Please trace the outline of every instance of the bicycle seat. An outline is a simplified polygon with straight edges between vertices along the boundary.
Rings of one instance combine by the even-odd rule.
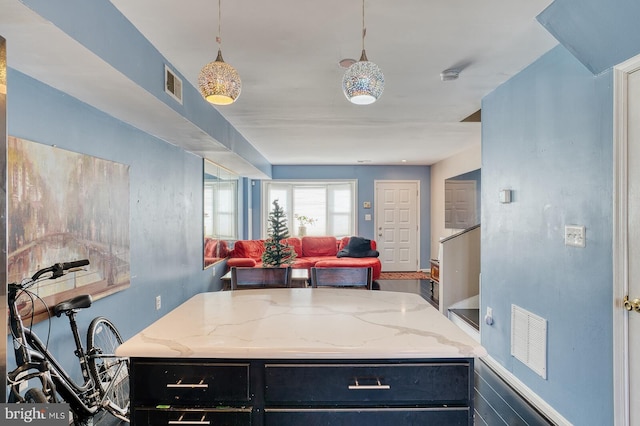
[[[77,309],[81,309],[90,307],[92,303],[92,299],[91,295],[85,295],[81,295],[60,303],[54,307],[54,311],[55,315],[59,317],[64,313]]]

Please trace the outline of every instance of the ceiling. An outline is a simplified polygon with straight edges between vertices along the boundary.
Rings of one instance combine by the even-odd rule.
[[[460,122],[480,109],[482,98],[558,43],[534,19],[552,0],[431,0],[365,1],[366,55],[384,71],[386,85],[380,100],[369,106],[350,105],[341,91],[343,71],[338,62],[346,58],[359,59],[361,48],[362,8],[361,0],[269,0],[222,1],[222,49],[225,61],[235,67],[243,80],[242,94],[233,105],[213,107],[271,163],[309,165],[395,164],[430,165],[480,143],[481,131],[479,122]],[[8,51],[9,65],[164,139],[215,160],[222,152],[215,140],[164,106],[132,108],[144,98],[144,90],[126,79],[58,29],[26,9],[18,0],[1,0],[0,33],[18,48]],[[215,59],[217,49],[218,2],[214,0],[110,0],[157,49],[195,88],[200,67]],[[77,58],[86,56],[85,72],[92,72],[91,78],[70,73],[67,67],[56,70],[56,56],[72,54]],[[101,77],[117,79],[129,89],[120,91],[117,97],[105,90],[97,97],[94,82]],[[459,80],[442,82],[440,72],[452,68],[460,70]]]

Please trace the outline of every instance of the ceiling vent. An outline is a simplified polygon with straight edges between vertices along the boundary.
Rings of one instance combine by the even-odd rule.
[[[171,70],[165,64],[165,92],[181,104],[182,104],[182,80]]]

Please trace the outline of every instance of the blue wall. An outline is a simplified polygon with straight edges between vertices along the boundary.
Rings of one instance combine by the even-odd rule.
[[[138,85],[184,117],[224,146],[242,157],[267,176],[271,175],[271,164],[210,104],[205,101],[197,89],[188,83],[188,79],[179,73],[172,65],[120,12],[109,0],[93,0],[89,2],[82,0],[59,0],[54,2],[47,0],[24,0],[23,3],[47,20],[51,22]],[[164,64],[168,65],[183,80],[183,104],[176,103],[164,90]]]
[[[357,201],[358,211],[358,234],[366,238],[375,239],[374,223],[375,219],[375,180],[418,180],[420,187],[420,243],[421,247],[420,260],[421,268],[429,269],[430,249],[430,166],[318,166],[296,165],[294,166],[272,166],[272,179],[356,179],[358,187]],[[258,238],[261,231],[261,185],[259,181],[255,181],[252,200],[253,214],[252,230],[254,238]],[[365,209],[361,204],[365,201],[370,201],[372,205],[371,209]],[[372,221],[364,221],[365,214],[372,214]]]
[[[640,16],[640,2],[636,0],[555,0],[549,7],[538,16],[538,21],[595,75],[634,56],[639,52],[640,40],[640,32],[638,28],[638,16]]]
[[[482,310],[492,306],[496,324],[482,329],[483,343],[493,357],[574,424],[597,425],[612,424],[612,233],[612,82],[610,67],[640,52],[639,2],[635,0],[556,0],[537,18],[562,44],[483,99],[482,200]],[[8,130],[11,135],[131,165],[131,288],[98,301],[79,321],[101,314],[114,319],[127,338],[196,292],[216,290],[218,280],[202,269],[201,160],[27,77],[9,69]],[[107,0],[84,1],[80,0],[24,0],[28,6],[64,30],[131,79],[232,150],[240,153],[257,167],[277,179],[330,178],[358,178],[360,234],[374,237],[373,222],[364,222],[361,201],[373,201],[374,179],[419,179],[421,183],[421,253],[423,267],[429,266],[429,167],[342,166],[338,167],[279,166],[273,168],[188,85],[184,87],[185,106],[177,106],[163,91],[158,67],[166,60]],[[512,302],[549,320],[548,379],[544,380],[510,356],[510,309]],[[251,228],[255,238],[260,234],[260,182],[244,181],[242,201],[249,211],[242,219],[245,236]],[[563,228],[567,223],[587,226],[587,245],[583,250],[563,245]],[[70,342],[64,320],[54,319],[51,347],[55,353],[67,353]],[[500,189],[513,188],[513,204],[498,204],[497,194]],[[154,311],[154,297],[162,294],[163,310]]]
[[[483,99],[482,172],[482,313],[493,307],[494,325],[482,327],[482,342],[492,356],[575,425],[611,425],[613,417],[612,326],[612,178],[613,92],[611,71],[595,76],[560,45]],[[518,305],[548,320],[547,381],[510,355],[510,304]],[[564,246],[564,226],[573,224],[586,226],[586,248]],[[497,194],[502,188],[512,188],[514,196],[512,204],[499,204]]]
[[[194,294],[219,289],[219,280],[212,276],[211,270],[203,271],[202,172],[202,159],[144,133],[29,77],[10,69],[8,76],[8,94],[7,99],[8,133],[13,136],[130,165],[130,240],[131,288],[94,302],[92,308],[79,314],[78,319],[83,335],[91,318],[101,314],[112,319],[125,338],[130,337]],[[71,368],[75,366],[71,348],[72,342],[65,318],[54,318],[50,347],[63,363]],[[46,337],[46,323],[35,326],[36,333]],[[162,310],[155,311],[155,295],[162,295]],[[15,367],[13,353],[8,353],[7,368]],[[219,275],[223,268],[218,268]]]

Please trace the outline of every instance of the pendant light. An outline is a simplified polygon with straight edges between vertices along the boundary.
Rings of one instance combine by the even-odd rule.
[[[224,62],[221,51],[221,0],[218,0],[218,36],[215,38],[219,48],[216,60],[205,65],[201,70],[198,79],[199,88],[202,95],[208,102],[217,105],[227,105],[232,103],[239,97],[241,90],[241,80],[237,72],[234,67]]]
[[[376,101],[381,95],[384,89],[384,76],[381,70],[375,63],[368,61],[365,50],[364,42],[366,31],[364,16],[365,9],[364,0],[362,0],[362,53],[359,61],[351,65],[344,74],[342,85],[344,94],[349,101],[358,105],[367,105]]]
[[[6,42],[4,38],[0,36],[0,94],[7,95],[7,75],[6,46]]]

